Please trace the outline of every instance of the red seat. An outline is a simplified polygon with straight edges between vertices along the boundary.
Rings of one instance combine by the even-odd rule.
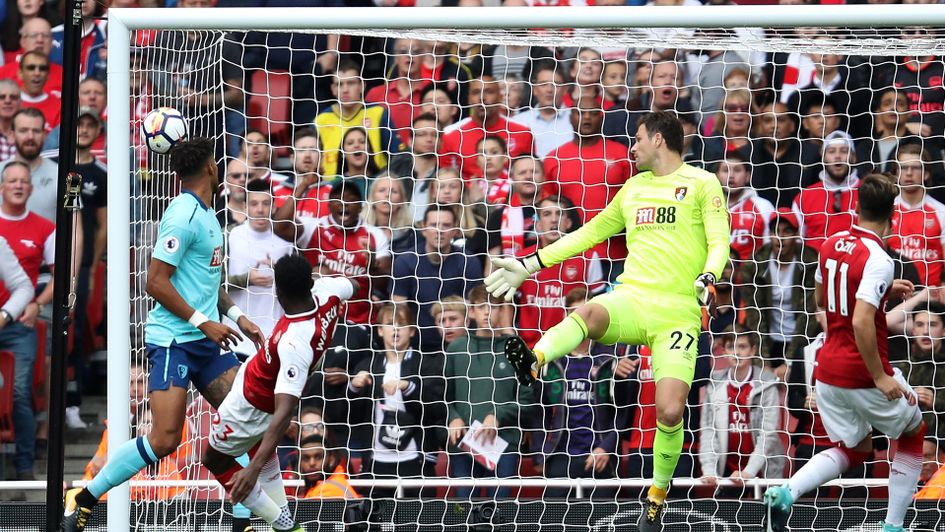
[[[258,130],[268,137],[273,148],[276,156],[285,155],[292,144],[292,83],[291,74],[285,71],[272,71],[258,70],[253,73],[248,90],[249,97],[246,111],[249,128]]]
[[[0,351],[0,443],[14,442],[14,428],[12,415],[14,394],[13,391],[15,372],[15,354],[5,351]]]
[[[105,348],[105,339],[102,335],[97,335],[97,330],[103,319],[105,303],[105,284],[106,270],[104,262],[99,262],[93,273],[95,281],[95,285],[89,296],[86,308],[87,313],[86,328],[84,332],[85,344],[85,353],[91,353]]]

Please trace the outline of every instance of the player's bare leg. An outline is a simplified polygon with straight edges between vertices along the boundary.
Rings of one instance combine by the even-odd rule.
[[[528,386],[537,380],[541,367],[570,353],[587,338],[598,339],[604,335],[610,323],[608,310],[601,305],[590,302],[579,307],[559,323],[547,331],[536,344],[534,349],[529,349],[523,340],[517,336],[506,340],[505,353],[517,373],[520,382]]]
[[[186,411],[187,390],[172,385],[169,389],[152,391],[149,395],[149,403],[152,415],[152,427],[149,434],[130,440],[119,446],[105,466],[85,488],[69,490],[65,498],[65,512],[62,528],[67,532],[79,532],[83,530],[99,498],[110,489],[127,481],[144,468],[155,463],[176,450],[179,445]]]
[[[640,532],[653,532],[662,530],[662,513],[672,477],[677,465],[683,444],[683,417],[690,387],[685,381],[671,377],[664,377],[657,382],[655,399],[657,414],[657,430],[654,441],[653,456],[654,474],[653,483],[649,489],[643,512],[638,523]]]
[[[786,531],[793,503],[804,494],[821,486],[831,480],[838,478],[846,471],[863,463],[873,455],[872,434],[853,448],[841,446],[828,449],[815,455],[801,469],[797,471],[785,485],[772,487],[765,491],[764,500],[766,508],[765,516],[768,530],[776,532]]]
[[[240,502],[254,513],[272,525],[273,530],[289,532],[295,532],[304,530],[301,526],[295,523],[289,511],[280,477],[277,488],[282,489],[280,500],[276,500],[270,495],[275,495],[278,499],[280,495],[270,490],[264,490],[260,482],[263,477],[272,476],[272,465],[267,462],[267,466],[260,474],[260,478],[245,499]],[[244,469],[234,457],[222,453],[211,446],[207,446],[202,460],[203,464],[225,488],[235,474]],[[280,475],[277,458],[275,463],[275,474]]]
[[[212,381],[203,389],[199,390],[202,396],[216,409],[220,406],[232,387],[234,381],[238,371],[238,366],[229,369]]]

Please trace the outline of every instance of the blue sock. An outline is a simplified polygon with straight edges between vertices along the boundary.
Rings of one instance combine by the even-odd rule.
[[[158,461],[146,437],[139,437],[125,442],[119,446],[114,455],[88,485],[86,490],[97,499],[112,488],[125,482],[146,467]]]
[[[249,519],[251,516],[251,511],[247,508],[241,504],[237,503],[238,504],[233,505],[233,518],[242,518]],[[240,456],[235,459],[239,464],[245,468],[249,465],[250,460],[248,454],[244,454]]]

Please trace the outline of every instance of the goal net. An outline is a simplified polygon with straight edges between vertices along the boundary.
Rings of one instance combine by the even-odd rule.
[[[109,160],[111,205],[130,205],[110,213],[110,366],[146,365],[143,325],[154,302],[144,291],[148,266],[163,209],[181,190],[164,157],[148,153],[138,133],[141,119],[153,108],[170,105],[186,115],[191,135],[215,139],[222,186],[215,205],[226,234],[226,288],[248,316],[270,333],[281,312],[274,293],[272,264],[282,255],[299,251],[325,274],[355,278],[361,285],[301,401],[299,416],[280,445],[279,455],[296,517],[311,530],[340,530],[349,522],[391,529],[622,529],[640,517],[640,495],[651,482],[656,415],[649,347],[585,345],[544,371],[540,387],[519,387],[500,346],[513,331],[531,345],[573,307],[613,288],[632,255],[619,235],[524,283],[512,305],[488,300],[480,285],[495,256],[527,254],[580,227],[600,212],[635,170],[631,149],[641,116],[649,110],[672,110],[684,124],[684,161],[719,175],[731,220],[731,260],[718,284],[720,312],[696,339],[699,354],[686,419],[685,443],[664,519],[668,530],[758,530],[764,511],[759,497],[828,445],[810,383],[820,331],[813,294],[817,248],[825,238],[854,224],[856,186],[869,172],[889,173],[903,188],[888,246],[900,277],[913,281],[921,294],[890,314],[889,357],[917,390],[928,427],[923,483],[938,469],[944,379],[936,369],[943,333],[939,302],[945,237],[943,42],[927,11],[853,7],[817,11],[729,6],[693,8],[443,9],[391,10],[112,10],[109,39]],[[183,444],[172,461],[136,478],[130,491],[110,496],[109,530],[228,526],[232,509],[199,461],[213,410],[193,389]],[[877,434],[869,463],[799,501],[791,525],[815,530],[881,529],[894,444]],[[122,371],[109,374],[110,426],[147,431],[147,400],[129,410],[127,382]],[[294,241],[280,240],[269,221],[303,181],[296,204]],[[906,518],[917,529],[941,527],[935,504],[920,500]],[[388,320],[415,324],[407,354],[397,355]],[[675,223],[668,210],[636,223]],[[665,303],[654,299],[631,311],[645,314]],[[136,433],[114,430],[110,447]],[[320,493],[348,494],[348,499],[306,497]],[[495,445],[475,458],[467,448]],[[480,427],[496,421],[498,437]],[[118,259],[131,251],[130,270]],[[692,192],[680,186],[675,201]]]

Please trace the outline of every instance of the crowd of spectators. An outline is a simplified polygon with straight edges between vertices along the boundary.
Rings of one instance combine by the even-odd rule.
[[[650,475],[655,416],[652,364],[647,346],[603,346],[589,341],[545,370],[540,387],[520,387],[502,352],[503,339],[517,333],[530,345],[575,306],[608,289],[628,258],[625,239],[617,236],[526,281],[512,304],[490,298],[481,283],[493,256],[529,254],[551,244],[599,214],[635,170],[629,147],[644,112],[671,110],[685,123],[685,161],[716,173],[727,196],[731,225],[731,262],[717,285],[720,316],[706,324],[687,418],[686,443],[676,476],[694,477],[719,496],[739,496],[745,479],[782,476],[830,443],[819,420],[810,380],[822,328],[813,296],[819,243],[854,224],[858,180],[871,171],[893,174],[902,188],[887,248],[901,277],[915,281],[920,291],[890,313],[891,353],[917,391],[929,428],[926,479],[945,455],[945,381],[936,370],[945,334],[945,295],[940,290],[945,248],[944,63],[939,57],[889,57],[828,54],[455,44],[443,41],[251,32],[218,33],[171,31],[137,33],[131,55],[134,264],[143,269],[161,208],[175,191],[161,172],[167,162],[140,147],[139,122],[154,106],[171,105],[186,114],[192,135],[218,138],[221,190],[216,206],[227,240],[225,283],[235,302],[268,334],[282,313],[274,297],[272,265],[283,255],[301,252],[321,274],[356,278],[359,287],[307,392],[296,424],[279,449],[283,470],[306,481],[296,496],[391,498],[394,489],[350,487],[349,478],[470,477],[645,478]],[[0,10],[4,64],[0,68],[0,266],[15,260],[23,271],[0,271],[0,350],[14,353],[15,477],[33,479],[33,458],[44,437],[42,414],[34,409],[33,372],[47,339],[38,336],[37,320],[49,320],[54,258],[63,32],[56,1],[8,0]],[[70,360],[75,372],[67,409],[67,428],[85,429],[79,408],[91,378],[87,359],[104,337],[102,272],[107,236],[105,3],[85,0],[76,168],[83,175],[82,208],[77,230],[77,310]],[[112,7],[343,6],[342,0],[151,0],[113,0]],[[286,124],[253,114],[252,99],[268,91],[267,70],[289,73]],[[194,478],[184,448],[149,478]],[[148,413],[132,368],[135,427],[146,430]],[[511,496],[509,487],[482,491],[463,486],[451,492],[458,496]],[[501,447],[496,463],[470,453],[471,444]],[[504,0],[504,5],[577,4],[573,1]],[[367,5],[422,5],[425,0],[375,0]],[[612,499],[618,490],[597,488],[589,496]],[[93,475],[104,458],[104,445],[88,467]],[[545,490],[552,497],[574,496],[569,488]],[[694,0],[653,0],[655,4],[689,5]],[[433,496],[429,490],[406,490],[406,496]],[[242,356],[254,355],[249,344],[235,348]],[[486,0],[458,1],[463,5],[495,4]],[[925,35],[905,27],[902,38]],[[851,475],[873,474],[870,466]]]

